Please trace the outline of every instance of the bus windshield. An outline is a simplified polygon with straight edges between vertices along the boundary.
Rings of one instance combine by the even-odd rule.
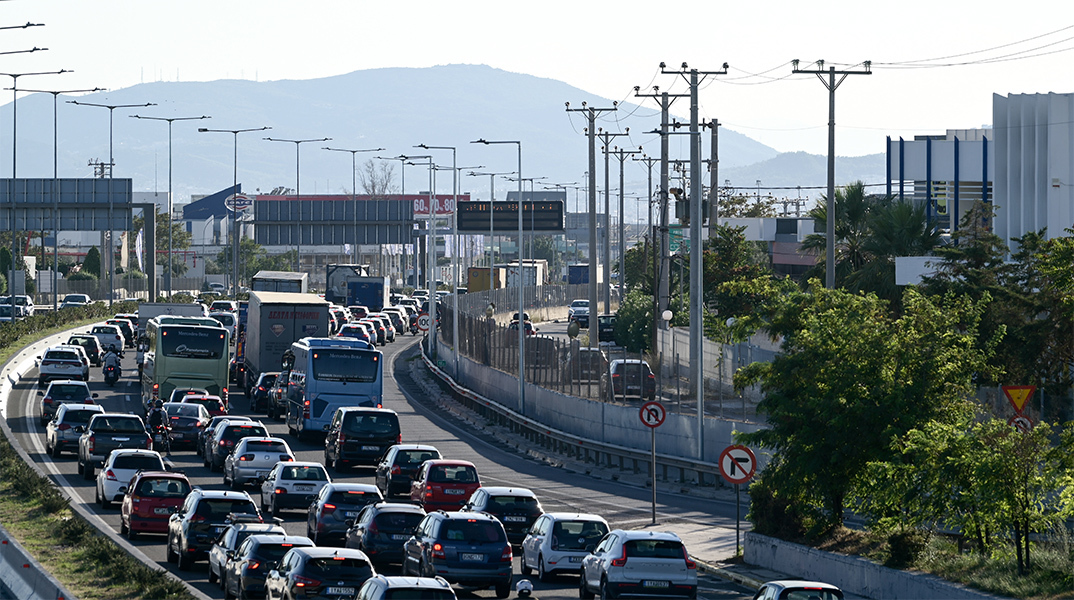
[[[161,352],[163,356],[172,357],[203,359],[219,359],[227,351],[226,344],[226,333],[208,328],[188,327],[168,327],[162,328],[161,337]]]
[[[368,383],[376,382],[379,374],[379,368],[380,352],[353,349],[319,349],[312,353],[312,367],[314,379],[325,381],[350,381]]]

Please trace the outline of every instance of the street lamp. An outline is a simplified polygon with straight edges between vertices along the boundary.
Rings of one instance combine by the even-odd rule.
[[[233,294],[238,297],[240,283],[238,266],[239,258],[239,229],[238,224],[240,210],[232,197],[233,206],[232,225],[233,250],[232,263],[233,278],[232,282]],[[236,129],[220,129],[198,128],[199,133],[213,132],[218,133],[229,133],[233,135],[233,197],[239,194],[237,179],[237,138],[239,133],[262,131],[272,129],[268,125],[258,128]]]
[[[452,192],[453,196],[452,215],[453,230],[452,273],[452,296],[453,302],[452,325],[452,348],[455,359],[455,376],[458,377],[458,295],[457,291],[458,275],[457,211],[458,189],[457,182],[458,178],[457,159],[457,147],[439,146],[431,146],[424,144],[420,144],[413,147],[429,150],[452,150]],[[430,210],[432,214],[432,204]]]
[[[434,357],[437,337],[437,305],[435,268],[436,242],[434,223],[435,205],[435,164],[431,155],[411,156],[402,155],[397,157],[406,164],[427,166],[429,170],[430,181],[429,194],[426,245],[426,272],[427,288],[429,292],[428,301],[431,324],[430,328],[428,350],[430,357]],[[414,163],[412,159],[424,159],[429,162]],[[417,284],[417,269],[415,265],[415,287]]]
[[[357,256],[357,230],[358,228],[356,192],[356,153],[383,151],[385,148],[365,149],[344,149],[340,148],[322,147],[323,150],[342,152],[349,152],[352,157],[352,201],[354,213],[354,232],[355,250],[354,255]]]
[[[48,93],[53,95],[54,105],[54,149],[53,202],[53,218],[54,234],[52,276],[53,310],[57,310],[58,306],[57,286],[58,260],[59,207],[58,174],[58,121],[57,98],[59,94],[63,94],[104,91],[103,87],[92,89],[66,90],[61,91],[45,90],[34,90],[24,89],[20,91],[31,93]]]
[[[113,170],[114,165],[113,150],[113,136],[114,110],[118,108],[135,108],[157,106],[153,103],[115,105],[81,102],[74,100],[66,101],[75,105],[105,108],[109,109],[109,147],[108,180],[109,211],[108,216],[108,240],[107,263],[109,271],[109,306],[112,306],[114,298],[114,274],[115,270],[114,263],[115,253],[114,249],[115,245],[113,240],[114,200],[112,189]]]
[[[467,176],[481,176],[488,175],[490,178],[490,205],[489,209],[490,217],[489,256],[490,278],[490,288],[489,293],[491,293],[492,285],[492,269],[495,263],[494,246],[494,205],[495,187],[494,180],[495,176],[499,175],[503,176],[517,174],[516,172],[488,173],[478,172],[470,172]]]
[[[491,140],[479,139],[470,142],[488,145],[497,144],[517,144],[518,164],[517,168],[518,180],[518,229],[519,265],[518,280],[519,316],[519,412],[525,415],[525,388],[524,369],[525,361],[524,334],[525,336],[523,285],[523,265],[521,259],[523,236],[522,177],[522,158],[521,141],[501,140]]]
[[[172,160],[172,125],[173,121],[200,120],[212,118],[208,116],[188,117],[174,117],[170,118],[135,115],[129,115],[133,118],[147,120],[166,121],[168,125],[168,145],[169,151],[168,174],[168,259],[167,282],[168,298],[172,298],[173,292],[172,284],[173,270],[173,231],[172,221],[173,217]],[[155,262],[155,248],[151,255]]]
[[[413,286],[416,289],[418,282],[417,275],[416,252],[413,241],[413,234],[414,226],[412,223],[408,229],[408,236],[409,244],[404,245],[403,260],[404,286],[407,282],[406,271],[409,265],[409,259],[406,253],[406,245],[410,246],[415,258]],[[400,197],[402,201],[405,201],[405,168],[408,158],[404,156],[396,157],[386,157],[376,156],[375,158],[379,160],[399,160],[401,164],[400,174],[401,178],[401,190]]]
[[[302,228],[301,223],[302,217],[300,189],[300,147],[301,143],[330,141],[333,138],[303,139],[284,139],[265,137],[264,140],[269,141],[294,143],[296,147],[296,200],[299,210],[299,215],[296,222],[298,226],[298,238],[295,245],[296,249],[296,272],[301,272],[301,258]]]

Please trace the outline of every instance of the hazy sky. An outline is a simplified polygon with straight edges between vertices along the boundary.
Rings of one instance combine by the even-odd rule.
[[[727,61],[729,75],[707,79],[700,94],[700,114],[782,151],[826,152],[827,91],[815,76],[791,75],[790,60],[798,58],[805,69],[820,58],[837,67],[861,69],[861,61],[872,60],[873,75],[848,77],[836,93],[837,154],[851,156],[883,152],[883,137],[943,132],[946,128],[971,128],[991,124],[992,94],[1074,92],[1070,63],[1074,55],[1074,3],[1038,0],[969,2],[908,0],[900,2],[816,1],[721,2],[677,0],[620,3],[431,1],[373,2],[358,0],[8,0],[0,3],[0,26],[43,23],[42,27],[0,31],[0,52],[47,46],[48,51],[1,56],[5,73],[74,70],[69,75],[21,77],[19,88],[68,89],[100,87],[117,89],[148,81],[208,81],[233,77],[252,80],[309,79],[380,67],[420,67],[456,63],[483,64],[510,71],[560,80],[614,101],[631,98],[634,86],[686,92],[682,77],[658,73],[661,60],[676,68],[683,62],[702,70],[717,70]],[[686,99],[674,105],[678,115],[687,115]],[[593,98],[564,98],[576,105]]]

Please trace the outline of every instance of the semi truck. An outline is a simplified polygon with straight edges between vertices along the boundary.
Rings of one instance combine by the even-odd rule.
[[[499,289],[505,287],[506,283],[506,269],[501,267],[469,267],[467,273],[467,290],[469,293],[494,289]]]
[[[329,302],[343,306],[349,306],[358,305],[365,306],[372,312],[378,312],[387,306],[391,306],[390,297],[390,279],[386,277],[374,277],[365,275],[366,269],[365,265],[328,265],[326,277],[325,299]]]
[[[329,303],[316,295],[308,294],[252,291],[249,299],[245,340],[242,355],[245,361],[245,375],[244,389],[248,391],[255,385],[262,372],[280,371],[285,351],[290,349],[293,342],[306,337],[323,337],[329,335]]]
[[[545,285],[548,281],[548,268],[546,260],[541,259],[539,260],[527,260],[522,263],[521,268],[518,262],[513,262],[506,265],[507,282],[507,287],[518,287],[518,278],[521,272],[522,281],[522,285],[528,287]]]
[[[252,278],[251,291],[262,291],[296,293],[308,293],[308,275],[304,273],[261,270]]]
[[[577,263],[568,265],[567,283],[572,285],[589,283],[589,263]],[[599,264],[597,266],[597,281],[598,285],[602,283],[603,270]]]

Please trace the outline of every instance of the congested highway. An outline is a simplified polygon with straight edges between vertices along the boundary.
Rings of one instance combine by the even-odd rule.
[[[384,406],[399,413],[403,442],[434,445],[446,457],[469,460],[476,465],[483,485],[526,487],[538,495],[545,511],[569,511],[599,513],[614,527],[628,529],[649,524],[650,491],[619,483],[573,474],[526,457],[485,434],[475,432],[439,411],[414,382],[411,367],[420,363],[414,338],[407,336],[384,348],[385,360]],[[88,507],[103,526],[120,531],[119,511],[115,505],[105,510],[94,504],[94,483],[77,475],[73,454],[54,459],[45,453],[43,429],[40,425],[36,373],[32,371],[14,386],[8,409],[8,423],[32,458]],[[734,506],[694,497],[663,494],[658,509],[662,521],[687,523],[705,527],[734,527]],[[133,351],[123,358],[123,376],[115,388],[104,385],[98,368],[92,371],[90,386],[105,410],[141,414],[140,386],[134,377]],[[206,562],[198,561],[190,571],[180,571],[166,560],[164,535],[142,535],[132,544],[148,558],[164,568],[169,569],[211,597],[224,597],[216,583],[209,583]],[[262,420],[272,435],[286,439],[298,460],[322,462],[324,455],[324,443],[295,440],[282,423],[251,413],[246,399],[239,393],[232,395],[231,412]],[[186,474],[193,485],[211,489],[226,489],[220,474],[211,472],[192,451],[174,451],[169,460]],[[699,578],[699,596],[706,598],[752,598],[752,593],[745,588],[702,574]],[[577,577],[561,576],[548,583],[532,578],[536,598],[578,598]],[[284,527],[290,535],[306,535],[306,512],[283,511]],[[341,476],[332,473],[333,481],[373,484],[372,469],[357,469]],[[494,598],[493,590],[468,591],[455,587],[460,597]],[[517,551],[514,562],[515,581],[521,578]],[[255,488],[246,488],[257,501]]]

